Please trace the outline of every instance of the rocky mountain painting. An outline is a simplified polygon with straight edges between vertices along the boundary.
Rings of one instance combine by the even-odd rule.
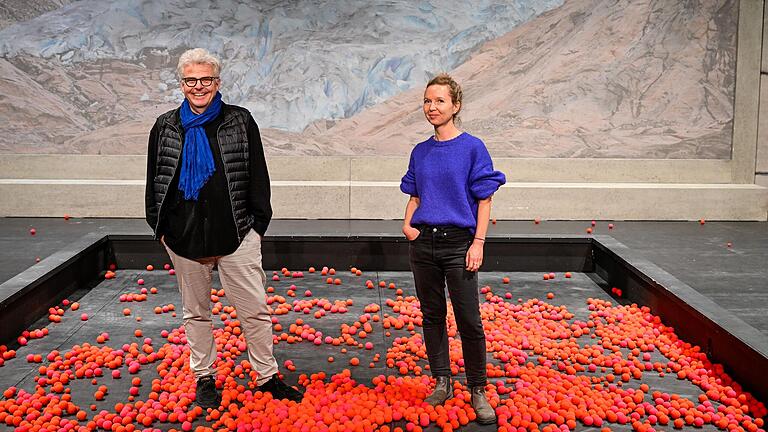
[[[432,133],[420,110],[423,87],[433,74],[446,70],[457,78],[466,90],[461,127],[483,139],[495,157],[548,157],[729,159],[731,152],[738,0],[502,0],[344,1],[321,0],[263,1],[141,0],[19,1],[0,6],[0,153],[144,154],[149,130],[156,116],[179,105],[182,98],[175,72],[177,56],[186,49],[202,45],[223,58],[222,91],[225,101],[250,108],[261,129],[268,155],[334,155],[407,156],[409,149]]]

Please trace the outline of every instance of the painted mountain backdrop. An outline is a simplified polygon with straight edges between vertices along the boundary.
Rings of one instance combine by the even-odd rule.
[[[0,8],[0,117],[4,124],[0,152],[143,154],[153,118],[182,101],[174,69],[179,53],[188,48],[202,45],[223,57],[222,90],[225,101],[248,107],[259,122],[269,154],[334,154],[407,155],[408,149],[431,133],[419,107],[424,84],[435,72],[450,71],[465,87],[464,128],[484,139],[495,156],[527,157],[730,158],[735,68],[737,1],[591,0],[368,1],[295,0],[291,1],[103,0],[17,2],[20,6]]]

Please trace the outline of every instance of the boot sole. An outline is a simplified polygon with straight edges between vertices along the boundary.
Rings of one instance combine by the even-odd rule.
[[[481,420],[476,418],[476,422],[479,424],[483,425],[487,425],[496,424],[497,422],[497,418],[492,419],[492,420],[485,421],[481,421]]]
[[[214,405],[216,403],[207,404],[195,402],[195,406],[199,406],[204,409],[210,408],[213,409],[218,409],[220,406],[221,408],[221,403]]]
[[[443,401],[437,404],[434,404],[434,405],[428,402],[427,403],[432,406],[435,407],[443,405],[449,400],[453,398],[453,395],[451,395],[447,397]]]

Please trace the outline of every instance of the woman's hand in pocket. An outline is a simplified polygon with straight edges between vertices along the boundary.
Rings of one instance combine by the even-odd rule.
[[[405,236],[408,241],[414,241],[421,234],[420,230],[409,225],[405,225],[402,230]]]

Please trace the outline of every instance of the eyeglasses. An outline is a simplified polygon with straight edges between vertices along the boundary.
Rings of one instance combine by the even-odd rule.
[[[220,77],[202,77],[200,78],[188,77],[180,79],[184,84],[189,87],[195,87],[198,81],[203,85],[201,86],[207,87],[211,85],[216,80]]]

